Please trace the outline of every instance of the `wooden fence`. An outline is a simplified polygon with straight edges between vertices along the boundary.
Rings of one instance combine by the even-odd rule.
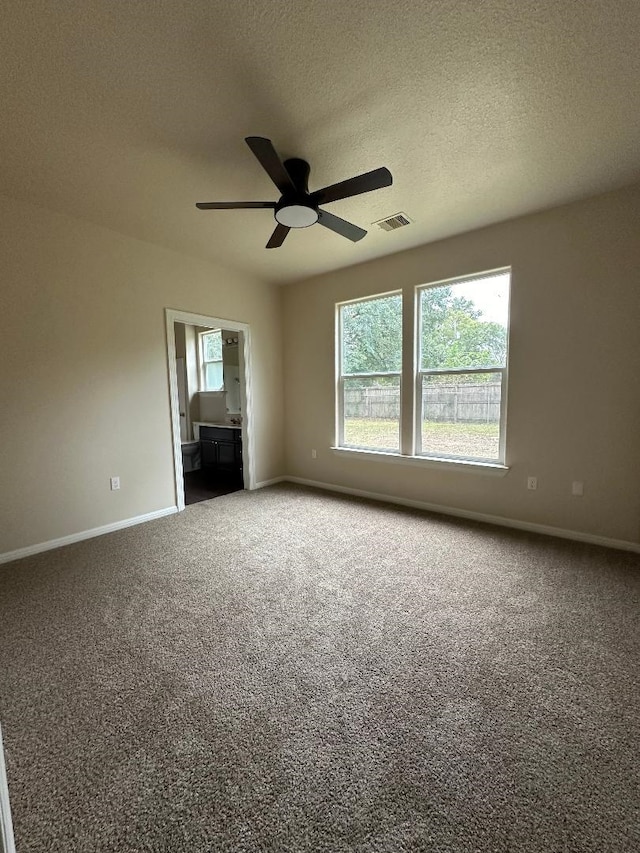
[[[474,384],[466,383],[426,387],[423,394],[423,415],[426,420],[438,422],[495,423],[500,420],[501,384],[493,381]],[[380,387],[345,388],[345,417],[350,418],[385,419],[398,419],[400,415],[400,393],[398,388]]]

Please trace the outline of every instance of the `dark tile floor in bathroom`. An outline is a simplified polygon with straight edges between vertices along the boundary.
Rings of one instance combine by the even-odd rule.
[[[221,480],[217,481],[212,480],[201,470],[196,470],[184,474],[185,504],[189,505],[207,500],[239,490],[243,488],[242,483]]]

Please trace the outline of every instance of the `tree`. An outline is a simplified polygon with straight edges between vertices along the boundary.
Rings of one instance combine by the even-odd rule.
[[[506,355],[506,328],[497,322],[481,320],[481,314],[471,301],[463,297],[454,296],[451,287],[426,288],[421,293],[422,327],[421,354],[421,367],[427,369],[439,369],[467,367],[476,368],[503,365]]]
[[[421,291],[422,334],[421,343],[421,369],[443,369],[457,367],[486,367],[503,364],[506,356],[506,328],[498,323],[481,319],[481,313],[468,298],[455,296],[450,286],[438,286]],[[343,370],[345,374],[400,371],[402,362],[402,301],[399,294],[345,305],[342,309],[343,347]]]
[[[399,294],[345,305],[342,309],[342,323],[343,337],[342,342],[343,364],[343,372],[347,374],[360,373],[376,373],[401,370],[402,362],[402,301]]]

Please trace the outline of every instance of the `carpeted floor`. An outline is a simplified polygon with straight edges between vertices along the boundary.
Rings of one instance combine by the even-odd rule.
[[[180,853],[277,851],[313,853],[451,853],[629,853],[640,849],[639,556],[439,517],[283,485],[253,493],[240,492],[191,506],[184,513],[0,567],[0,706],[18,852]]]

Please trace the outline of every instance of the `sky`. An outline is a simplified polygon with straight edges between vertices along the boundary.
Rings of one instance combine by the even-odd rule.
[[[478,309],[482,311],[481,319],[496,322],[507,327],[508,321],[509,291],[509,272],[501,272],[493,276],[480,279],[468,279],[462,283],[453,285],[452,290],[455,295],[470,299]]]

